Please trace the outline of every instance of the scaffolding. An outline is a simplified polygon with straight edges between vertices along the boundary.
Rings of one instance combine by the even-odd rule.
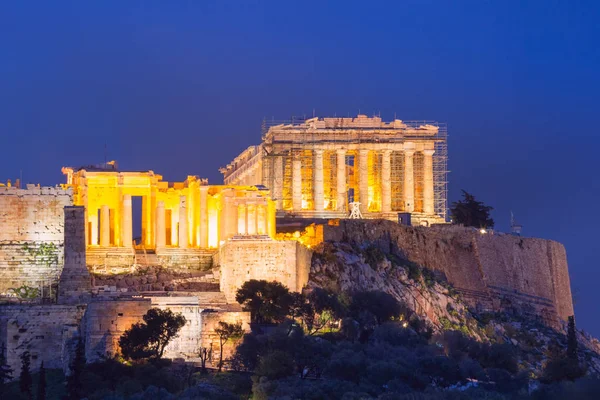
[[[276,174],[274,157],[283,157],[282,167],[283,187],[280,199],[283,211],[292,211],[292,161],[294,153],[299,154],[302,164],[302,210],[312,210],[314,206],[312,168],[314,157],[314,149],[316,145],[325,145],[332,150],[325,150],[323,154],[323,168],[324,209],[332,211],[337,210],[337,155],[335,150],[336,146],[347,148],[350,144],[375,143],[380,149],[382,144],[391,143],[433,141],[435,151],[432,158],[433,176],[434,206],[435,214],[443,220],[447,220],[448,171],[447,125],[436,121],[401,121],[402,127],[394,126],[394,122],[390,123],[383,122],[379,119],[379,126],[373,126],[372,119],[363,126],[345,125],[353,118],[339,118],[340,123],[331,125],[333,119],[329,119],[327,128],[310,126],[312,121],[325,121],[320,118],[293,117],[288,120],[263,120],[262,129],[262,167],[263,185],[271,189]],[[403,151],[392,151],[390,156],[391,208],[393,212],[405,211],[404,196],[404,173],[405,157]],[[365,209],[371,212],[381,211],[382,204],[381,193],[381,175],[382,157],[381,152],[371,151],[368,158],[369,202]],[[347,150],[345,155],[346,171],[347,204],[359,200],[358,167],[358,150]],[[414,154],[413,163],[415,186],[414,211],[418,213],[423,211],[424,195],[423,154],[418,151]],[[403,131],[409,132],[406,136]]]

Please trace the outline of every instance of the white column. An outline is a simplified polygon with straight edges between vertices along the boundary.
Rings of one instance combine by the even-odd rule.
[[[279,156],[275,156],[274,161],[273,181],[273,185],[271,193],[272,194],[272,198],[275,202],[277,211],[282,209],[283,183],[283,157]]]
[[[100,246],[106,247],[110,245],[110,213],[108,205],[102,205],[100,212]]]
[[[391,212],[391,156],[392,150],[385,150],[382,152],[381,185],[382,203],[382,207],[381,211],[385,213]]]
[[[207,206],[208,202],[208,186],[201,186],[200,189],[200,240],[199,247],[204,248],[208,248],[208,231],[209,227],[208,220],[208,210]]]
[[[164,201],[158,201],[156,209],[156,248],[161,248],[165,247],[166,243],[166,229],[165,210],[165,206]]]
[[[238,233],[242,235],[246,235],[247,234],[246,221],[246,205],[242,204],[241,203],[238,207]]]
[[[323,154],[323,150],[319,149],[315,149],[313,152],[313,193],[314,207],[315,211],[324,211],[324,187]]]
[[[423,210],[425,214],[434,214],[434,190],[433,167],[433,161],[432,157],[435,151],[436,150],[423,150],[424,159],[423,168],[424,183],[423,192],[424,197]]]
[[[336,201],[337,203],[337,211],[347,212],[346,202],[347,203],[346,173],[346,150],[336,150],[337,160],[337,189],[336,187],[337,197]]]
[[[359,176],[359,195],[360,209],[362,214],[368,212],[369,201],[368,190],[368,158],[369,150],[361,149],[358,154],[359,158],[358,162]]]
[[[265,235],[268,233],[267,228],[267,211],[265,206],[263,205],[258,205],[256,206],[257,224],[257,234],[261,235]]]
[[[294,152],[292,160],[292,206],[294,211],[302,211],[302,179],[301,172],[302,165],[301,163],[300,152]]]
[[[123,234],[122,239],[122,246],[128,248],[132,247],[132,202],[131,195],[123,195],[123,204],[122,227]]]
[[[256,206],[253,204],[248,204],[247,209],[247,233],[250,235],[256,235]]]
[[[187,217],[186,196],[180,196],[179,209],[179,221],[178,242],[179,248],[186,249],[188,246]]]
[[[93,245],[98,245],[98,215],[97,210],[93,210],[94,212],[87,216],[90,223],[90,244]]]
[[[405,207],[404,211],[409,212],[414,212],[414,177],[413,162],[414,150],[405,149],[404,153],[405,157],[404,164],[405,169],[404,174],[404,197]]]

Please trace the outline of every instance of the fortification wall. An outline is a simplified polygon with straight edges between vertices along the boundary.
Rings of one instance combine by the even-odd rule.
[[[28,286],[45,291],[42,295],[52,297],[51,291],[55,289],[63,263],[64,225],[64,207],[72,205],[72,191],[59,188],[29,186],[26,190],[13,187],[0,187],[0,277],[0,296],[13,294],[9,289]]]
[[[402,226],[389,221],[360,221],[342,220],[339,226],[324,226],[323,239],[327,241],[343,241],[362,248],[375,246],[386,252],[392,253],[418,264],[444,273],[451,284],[461,291],[465,299],[473,306],[486,309],[504,309],[516,306],[527,309],[549,321],[566,320],[568,316],[573,315],[573,308],[565,249],[561,244],[550,240],[526,238],[503,234],[483,234],[475,229],[451,226],[426,228]]]
[[[30,351],[32,369],[37,370],[43,360],[45,368],[67,368],[72,350],[80,331],[80,324],[86,308],[83,304],[78,306],[70,305],[6,305],[0,307],[0,342],[5,343],[7,361],[13,370],[18,372],[21,366],[20,355],[26,351]]]
[[[85,317],[86,335],[86,357],[89,363],[97,360],[102,356],[114,355],[119,352],[118,341],[122,334],[134,324],[143,321],[143,317],[150,308],[169,309],[175,313],[181,313],[186,319],[186,323],[175,339],[166,347],[164,357],[169,358],[195,358],[199,347],[205,343],[209,346],[214,342],[215,335],[213,331],[219,321],[231,322],[239,320],[244,323],[245,329],[249,327],[250,314],[246,312],[223,310],[212,310],[198,304],[198,298],[194,296],[167,297],[161,296],[156,297],[111,299],[94,301],[90,303]]]
[[[253,279],[278,281],[293,291],[301,291],[308,281],[312,252],[301,244],[295,241],[257,240],[246,239],[244,240],[230,240],[222,246],[219,253],[220,273],[220,287],[229,302],[234,303],[236,291],[247,281]]]

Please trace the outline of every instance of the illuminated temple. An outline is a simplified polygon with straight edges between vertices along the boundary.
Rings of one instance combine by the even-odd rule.
[[[359,115],[354,118],[313,118],[308,120],[265,123],[261,145],[249,147],[221,170],[226,185],[262,185],[270,190],[270,195],[276,206],[278,217],[336,218],[347,217],[350,203],[358,202],[363,217],[398,220],[398,213],[411,213],[413,222],[422,225],[445,222],[447,205],[447,156],[446,125],[435,122],[410,122],[398,120],[383,123],[382,118]]]
[[[188,176],[184,182],[167,182],[162,180],[162,176],[151,171],[137,172],[120,172],[113,162],[102,166],[95,166],[76,169],[67,167],[61,169],[67,178],[67,187],[73,187],[73,204],[85,207],[85,239],[88,247],[133,249],[136,245],[147,250],[188,249],[212,249],[236,235],[262,235],[275,236],[275,208],[266,191],[247,186],[213,186],[195,176]],[[132,200],[135,196],[141,198],[141,237],[138,243],[133,243]]]

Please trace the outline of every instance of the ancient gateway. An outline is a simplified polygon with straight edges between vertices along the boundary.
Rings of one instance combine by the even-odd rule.
[[[319,218],[340,218],[348,215],[350,202],[359,202],[362,215],[367,218],[381,218],[397,220],[399,212],[411,213],[414,223],[425,225],[445,222],[447,205],[446,172],[447,149],[445,125],[435,122],[409,122],[398,120],[383,122],[381,118],[359,115],[355,118],[314,118],[300,121],[274,122],[265,125],[261,144],[249,147],[221,170],[226,185],[261,185],[269,189],[279,216]]]
[[[76,169],[68,167],[61,169],[68,179],[65,187],[72,187],[75,205],[84,206],[86,211],[86,242],[88,246],[133,248],[132,225],[132,197],[140,197],[142,201],[142,224],[140,248],[161,250],[169,248],[197,248],[202,249],[217,248],[220,243],[236,235],[275,235],[275,208],[266,191],[253,187],[209,186],[207,180],[189,175],[184,182],[162,182],[162,176],[151,171],[137,172],[117,172],[115,162],[104,165],[85,167]]]

